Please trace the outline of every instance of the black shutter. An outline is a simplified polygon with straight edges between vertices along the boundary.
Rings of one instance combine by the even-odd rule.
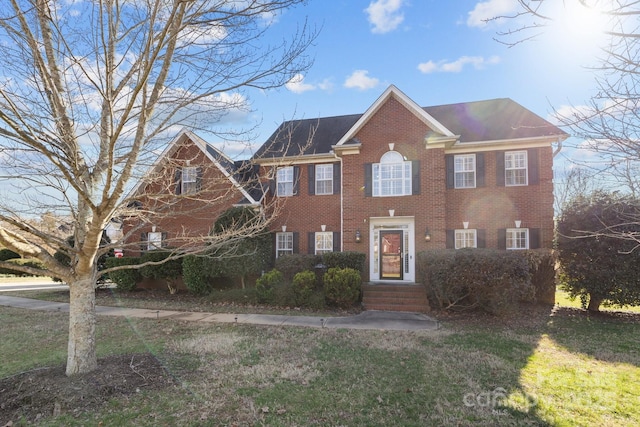
[[[307,169],[308,173],[308,191],[309,195],[315,195],[315,165],[311,164],[312,165],[308,165]]]
[[[293,186],[293,195],[298,195],[299,193],[300,170],[300,166],[294,166],[293,169],[293,181],[294,179]]]
[[[313,232],[308,232],[308,244],[307,253],[310,254],[315,254],[315,233]]]
[[[538,228],[530,228],[529,231],[529,249],[539,249],[541,246],[541,241],[540,239],[541,235],[540,231],[542,231]]]
[[[142,253],[148,249],[148,233],[144,232],[142,234],[141,232],[140,242],[141,240],[140,249]]]
[[[277,257],[278,248],[277,245],[277,232],[273,232],[272,234],[271,232],[272,240],[272,247],[273,249],[271,259],[272,263],[270,264],[275,265],[275,261]]]
[[[341,248],[341,233],[339,232],[333,232],[333,251],[336,252],[340,252]]]
[[[415,160],[411,162],[412,174],[412,195],[420,195],[421,190],[420,171],[420,160]]]
[[[528,159],[528,185],[535,185],[539,184],[539,150],[536,148],[528,149],[527,157]]]
[[[271,170],[272,177],[269,182],[269,190],[274,198],[275,197],[277,196],[277,169],[274,167],[272,167],[272,172]]]
[[[496,186],[505,186],[505,151],[497,151],[496,154]]]
[[[450,189],[455,187],[455,180],[454,159],[454,155],[445,155],[446,178],[446,188]]]
[[[454,249],[455,247],[455,230],[447,230],[445,231],[446,235],[446,248],[449,249]]]
[[[484,153],[476,153],[476,187],[485,187],[485,157]]]
[[[182,174],[182,170],[181,168],[177,168],[175,172],[174,180],[175,186],[175,194],[180,195],[181,193]]]
[[[167,243],[166,243],[168,235],[167,232],[162,232],[161,235],[161,247],[163,248],[167,247]]]
[[[293,253],[299,253],[299,233],[297,232],[293,232]]]
[[[498,238],[497,245],[498,249],[502,249],[505,250],[506,248],[506,229],[499,229],[498,232]]]
[[[364,176],[365,180],[364,187],[365,197],[372,197],[372,163],[365,163],[364,166]]]
[[[333,164],[333,194],[340,194],[341,192],[341,167],[340,163],[335,163],[337,164]]]
[[[203,168],[201,167],[197,167],[196,172],[196,192],[197,192],[201,191],[202,187]]]
[[[476,232],[477,244],[477,248],[486,248],[486,230],[482,229],[477,229]]]

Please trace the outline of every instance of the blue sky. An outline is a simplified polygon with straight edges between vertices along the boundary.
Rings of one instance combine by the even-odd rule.
[[[597,26],[580,6],[571,6],[579,0],[567,0],[562,10],[553,11],[559,22],[548,28],[536,39],[510,48],[494,40],[497,32],[518,26],[520,22],[508,20],[486,23],[483,19],[515,12],[517,0],[311,0],[307,6],[289,10],[277,19],[273,29],[284,38],[288,38],[305,19],[321,31],[309,54],[315,61],[309,72],[299,76],[284,88],[265,92],[248,93],[254,112],[243,119],[245,125],[258,124],[255,144],[263,143],[282,121],[294,118],[311,118],[364,112],[389,85],[393,84],[419,104],[425,106],[506,97],[511,98],[542,117],[549,118],[552,109],[584,103],[593,91],[594,83],[592,73],[587,67],[596,63]],[[553,7],[560,7],[563,2],[555,1]]]

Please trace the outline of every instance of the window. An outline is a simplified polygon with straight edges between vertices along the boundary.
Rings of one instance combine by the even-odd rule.
[[[185,195],[190,194],[196,193],[197,189],[197,178],[198,172],[196,167],[185,167],[182,169],[181,184],[181,194]]]
[[[458,155],[454,156],[455,188],[476,188],[476,161],[475,154],[468,154],[466,155]]]
[[[515,228],[511,229],[506,229],[506,249],[511,250],[524,250],[529,248],[529,230],[525,228]]]
[[[527,185],[527,151],[517,151],[513,152],[505,152],[505,186],[520,186]]]
[[[470,248],[477,248],[477,234],[475,229],[455,229],[455,249]]]
[[[383,155],[380,162],[372,165],[372,176],[373,174],[372,184],[373,188],[372,195],[377,197],[386,196],[399,196],[412,194],[412,162],[404,160],[403,156],[399,152],[391,151]]]
[[[162,246],[162,232],[149,232],[148,234],[147,249],[149,250],[160,249]]]
[[[276,233],[276,258],[284,255],[293,254],[293,233],[289,232]]]
[[[315,254],[322,254],[333,251],[333,232],[315,232]]]
[[[333,194],[333,165],[329,164],[330,165],[315,165],[315,195],[324,195]]]
[[[294,167],[283,167],[279,169],[278,167],[276,181],[277,179],[277,196],[282,197],[291,196],[293,195],[294,181]]]

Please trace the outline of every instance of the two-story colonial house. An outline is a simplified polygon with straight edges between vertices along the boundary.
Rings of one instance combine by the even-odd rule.
[[[166,151],[171,160],[158,163],[175,169],[175,181],[167,187],[176,193],[198,192],[198,183],[208,174],[219,179],[211,194],[226,197],[227,206],[219,204],[215,212],[194,210],[197,214],[157,224],[142,233],[142,247],[159,246],[163,234],[207,233],[220,211],[235,204],[268,205],[276,201],[280,209],[271,226],[275,257],[295,253],[320,254],[329,251],[357,251],[366,253],[368,268],[364,280],[375,283],[412,284],[416,281],[416,253],[426,249],[478,247],[511,250],[551,248],[553,237],[553,145],[569,137],[565,132],[510,99],[500,99],[427,107],[421,107],[394,86],[390,87],[362,114],[289,121],[282,124],[248,162],[233,162],[213,147],[189,132],[183,132]],[[270,178],[257,187],[246,172],[240,176],[237,172],[240,165],[258,177]]]
[[[427,249],[481,247],[514,250],[551,247],[553,236],[553,145],[569,136],[558,128],[508,98],[422,108],[392,85],[362,114],[284,122],[252,158],[263,168],[271,168],[272,183],[267,197],[286,198],[285,208],[273,227],[276,256],[291,253],[319,253],[341,250],[358,251],[367,253],[368,280],[374,282],[413,283],[416,277],[415,258],[418,251]]]

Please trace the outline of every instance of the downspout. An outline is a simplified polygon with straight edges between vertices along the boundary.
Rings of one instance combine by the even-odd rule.
[[[340,164],[340,171],[341,175],[340,180],[341,185],[340,192],[340,234],[341,244],[340,248],[342,253],[344,250],[344,190],[343,192],[344,184],[344,180],[343,176],[344,172],[342,157],[338,156],[333,150],[334,157],[339,160]]]

